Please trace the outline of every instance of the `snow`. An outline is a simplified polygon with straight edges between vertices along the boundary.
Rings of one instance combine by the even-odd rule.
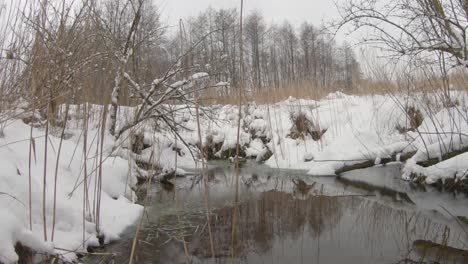
[[[248,157],[252,157],[256,158],[257,161],[260,161],[264,156],[267,153],[268,149],[263,143],[260,139],[257,138],[250,142],[249,146],[246,150],[246,156]]]
[[[416,164],[419,162],[435,158],[442,160],[444,155],[450,152],[460,150],[468,147],[468,126],[467,109],[459,106],[443,109],[435,114],[430,118],[426,118],[421,125],[421,129],[419,130],[419,134],[414,133],[413,137],[415,138],[413,144],[417,147],[418,151],[411,159],[407,161],[402,178],[406,180],[411,180],[415,176],[427,176],[426,181],[427,184],[435,183],[438,179],[442,179],[450,177],[461,179],[466,177],[466,166],[462,164],[468,164],[466,153],[457,156],[426,168]]]
[[[199,72],[192,75],[192,80],[195,80],[205,78],[209,76],[209,74],[205,72]]]
[[[404,165],[402,178],[410,181],[414,175],[424,175],[427,184],[450,178],[465,179],[468,169],[468,155],[464,153],[429,167],[421,167],[418,162],[431,158],[443,158],[446,153],[468,147],[468,93],[464,91],[452,91],[451,95],[459,104],[448,108],[438,104],[439,94],[416,94],[409,98],[403,94],[363,96],[350,96],[338,91],[318,100],[290,98],[284,101],[268,105],[246,104],[241,108],[240,133],[239,144],[246,156],[273,168],[295,169],[304,170],[310,175],[336,175],[336,171],[344,166],[371,160],[377,166],[387,157],[399,161],[403,154],[416,153]],[[64,140],[58,169],[57,215],[54,242],[50,242],[54,172],[59,138],[51,136],[47,163],[46,210],[48,242],[43,240],[42,213],[42,186],[44,151],[44,129],[34,129],[36,151],[32,166],[32,233],[29,229],[28,189],[29,151],[29,127],[19,120],[12,121],[4,130],[5,137],[0,138],[0,192],[14,195],[15,199],[0,193],[0,223],[3,227],[0,232],[0,263],[14,263],[17,259],[13,246],[19,242],[41,252],[61,252],[55,248],[73,249],[98,244],[94,217],[88,217],[85,228],[86,244],[82,246],[83,225],[82,221],[83,203],[83,163],[81,127],[82,114],[73,106],[70,115],[72,119],[66,132],[74,135],[68,140]],[[200,168],[199,141],[197,120],[193,105],[174,113],[179,135],[187,145],[174,135],[163,122],[151,120],[143,122],[133,131],[126,130],[117,142],[106,133],[103,156],[103,186],[100,229],[107,243],[119,238],[121,232],[137,220],[142,211],[141,206],[135,204],[135,195],[132,190],[136,183],[136,175],[143,177],[150,176],[136,168],[135,161],[143,161],[152,164],[166,172],[177,170],[177,174],[184,175],[185,169]],[[200,106],[201,143],[214,149],[214,157],[220,157],[224,151],[236,150],[239,107],[235,105]],[[88,139],[89,157],[95,157],[96,143],[91,140],[97,137],[102,106],[92,106]],[[298,138],[292,138],[293,119],[299,115],[305,116],[314,132],[326,131],[318,139],[306,134]],[[408,127],[409,122],[401,102],[405,102],[420,110],[423,120],[417,131],[399,132],[396,127]],[[130,132],[143,135],[144,148],[139,155],[129,151]],[[120,106],[117,120],[117,127],[132,121],[135,108]],[[89,190],[95,190],[95,173],[89,173]],[[87,160],[88,173],[96,167],[96,158]],[[192,79],[206,78],[207,73],[195,73]],[[64,257],[72,261],[76,256],[68,252]]]
[[[427,167],[420,167],[418,172],[424,175],[429,175],[426,179],[426,184],[431,184],[436,182],[440,179],[446,179],[450,178],[457,179],[462,179],[468,175],[468,153],[464,153],[449,159],[441,162],[435,165]]]
[[[382,162],[380,157],[377,157],[374,162],[375,165],[380,165]]]
[[[76,259],[75,253],[62,252],[56,248],[71,250],[78,249],[85,249],[91,245],[99,245],[93,217],[87,219],[85,231],[86,243],[82,246],[83,232],[82,212],[83,204],[83,169],[82,148],[77,147],[74,155],[76,144],[83,141],[79,137],[80,131],[76,129],[69,131],[75,134],[71,140],[64,140],[58,168],[56,218],[54,239],[51,243],[53,211],[54,176],[57,151],[60,139],[50,135],[46,173],[46,203],[47,243],[44,239],[42,215],[42,198],[44,159],[44,130],[35,129],[33,135],[35,139],[35,150],[31,166],[32,226],[32,232],[29,226],[29,135],[30,127],[17,120],[7,126],[4,130],[5,137],[0,138],[0,192],[5,194],[0,195],[0,223],[2,227],[0,231],[0,262],[7,264],[16,262],[18,258],[14,250],[14,245],[18,242],[39,252],[56,253],[63,253],[63,258],[69,261]],[[137,181],[132,175],[128,176],[128,161],[117,157],[109,157],[110,149],[114,142],[104,141],[105,148],[103,170],[103,188],[101,204],[101,232],[107,243],[118,238],[125,228],[137,220],[142,211],[142,207],[133,203],[135,196],[131,188]],[[95,184],[95,173],[91,173],[96,160],[92,158],[87,161],[90,206],[93,207],[93,192]],[[88,142],[91,158],[96,152],[95,146]],[[89,142],[100,131],[89,130]]]
[[[170,85],[171,88],[178,88],[184,85],[185,83],[185,81],[177,81]]]
[[[154,79],[152,82],[152,86],[155,87],[157,87],[162,81],[162,79]]]
[[[221,87],[230,86],[230,83],[228,82],[221,81],[215,84],[216,87]]]
[[[40,252],[53,253],[53,244],[45,242],[33,235],[33,233],[27,229],[23,228],[22,224],[18,220],[15,214],[8,211],[1,210],[0,219],[0,224],[2,227],[0,230],[0,236],[2,240],[0,244],[0,261],[4,263],[15,263],[18,261],[18,257],[15,252],[14,245],[18,242],[24,245],[29,247],[34,248]]]
[[[260,105],[249,103],[242,108],[240,144],[248,157],[258,160],[268,148],[273,154],[264,164],[276,168],[305,170],[311,175],[335,175],[336,170],[342,167],[370,160],[379,166],[384,158],[390,158],[395,161],[399,161],[402,154],[417,152],[414,158],[409,160],[405,169],[410,171],[412,160],[425,159],[429,151],[429,157],[439,157],[449,151],[466,147],[468,143],[466,136],[468,131],[466,106],[468,101],[465,91],[452,91],[452,97],[457,99],[459,106],[446,108],[437,103],[441,94],[416,94],[409,97],[404,94],[361,96],[353,96],[338,92],[330,94],[319,101],[293,98],[274,104]],[[203,115],[200,119],[202,130],[202,143],[207,144],[206,138],[210,136],[213,143],[220,145],[219,151],[235,149],[237,138],[238,107],[234,105],[214,105],[206,108],[216,120],[215,121]],[[290,119],[296,117],[302,113],[310,123],[313,131],[326,131],[319,140],[315,140],[309,135],[296,139],[289,137],[294,122]],[[400,133],[396,127],[408,127],[410,123],[401,102],[405,102],[419,110],[424,119],[417,132]],[[185,119],[184,125],[189,130],[181,130],[180,135],[193,145],[198,144],[197,126],[194,118]],[[191,110],[187,110],[182,116],[187,116]]]
[[[314,158],[314,157],[313,153],[305,153],[303,156],[303,161],[308,162],[308,161],[312,161]]]
[[[256,137],[269,136],[269,134],[267,130],[268,126],[268,123],[263,119],[254,119],[249,125],[249,130],[250,130],[252,135]]]
[[[336,91],[336,92],[328,94],[325,98],[330,100],[335,99],[339,99],[346,98],[347,95],[340,91]]]

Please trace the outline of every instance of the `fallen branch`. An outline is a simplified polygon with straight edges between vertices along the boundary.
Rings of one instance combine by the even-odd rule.
[[[443,161],[447,160],[463,153],[468,152],[468,147],[464,147],[464,148],[458,150],[454,150],[450,152],[445,153],[440,160],[439,157],[431,158],[427,160],[418,162],[416,164],[423,167],[428,167],[436,164]]]
[[[358,169],[363,169],[372,167],[376,165],[389,163],[390,162],[403,162],[409,159],[415,155],[417,151],[410,151],[412,152],[400,153],[396,153],[390,156],[391,157],[381,158],[381,162],[378,164],[375,163],[375,159],[370,159],[362,161],[364,162],[355,163],[347,165],[346,163],[340,168],[334,171],[337,175],[350,171]]]

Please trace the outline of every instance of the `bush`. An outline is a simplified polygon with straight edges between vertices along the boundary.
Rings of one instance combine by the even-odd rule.
[[[407,120],[408,120],[407,125],[409,125],[409,127],[402,127],[404,126],[397,125],[396,129],[401,133],[405,133],[409,131],[410,131],[414,132],[422,123],[424,119],[424,118],[420,110],[413,106],[407,106],[405,109]]]
[[[289,135],[292,139],[296,139],[300,138],[304,140],[309,134],[312,138],[312,139],[316,141],[320,140],[323,135],[328,129],[322,129],[322,130],[311,121],[307,118],[306,114],[301,112],[297,114],[293,113],[290,114],[290,118],[293,124]]]

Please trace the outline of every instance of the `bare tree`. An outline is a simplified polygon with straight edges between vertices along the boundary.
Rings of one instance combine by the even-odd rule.
[[[341,49],[342,59],[342,67],[344,68],[339,71],[343,73],[343,83],[344,89],[348,91],[352,90],[360,79],[361,75],[359,63],[357,62],[355,54],[352,48],[348,43],[344,43]]]
[[[318,78],[317,73],[317,50],[318,30],[316,30],[314,26],[306,22],[301,25],[300,34],[300,41],[303,53],[303,57],[304,65],[303,74],[304,78],[312,77],[316,88],[318,87],[317,78]]]
[[[343,20],[336,24],[340,28],[345,25],[350,25],[353,31],[364,29],[369,29],[371,33],[368,37],[363,38],[363,42],[381,45],[398,57],[424,55],[428,53],[441,52],[445,54],[447,59],[454,65],[468,66],[467,39],[468,17],[468,5],[466,0],[408,0],[382,1],[378,0],[368,1],[357,1],[353,0],[339,7]]]
[[[133,18],[129,29],[126,35],[124,44],[120,49],[116,50],[114,55],[120,63],[120,65],[118,65],[114,81],[114,87],[111,96],[111,103],[110,120],[109,131],[111,135],[115,135],[116,130],[117,114],[118,104],[121,88],[123,78],[125,75],[125,69],[127,65],[129,58],[131,54],[132,48],[135,44],[135,38],[138,28],[141,17],[142,8],[143,4],[143,0],[138,0],[134,9],[133,7],[134,13]],[[130,1],[131,5],[133,3]]]
[[[251,59],[252,77],[254,86],[259,90],[262,86],[261,61],[261,55],[264,35],[266,30],[266,26],[264,22],[263,17],[258,11],[255,11],[246,16],[245,27],[246,42],[248,42],[250,49]]]

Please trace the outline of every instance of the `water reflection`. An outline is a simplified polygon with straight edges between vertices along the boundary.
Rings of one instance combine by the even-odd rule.
[[[237,208],[236,231],[234,247],[235,259],[231,259],[231,236],[233,212],[233,178],[235,173],[227,167],[218,167],[209,171],[212,204],[214,205],[212,226],[216,263],[403,263],[468,263],[466,251],[466,235],[461,224],[449,218],[420,210],[405,192],[395,191],[390,187],[349,178],[320,180],[319,178],[301,177],[295,174],[262,169],[243,169],[241,176],[240,202]],[[158,190],[152,192],[152,205],[148,211],[138,247],[137,263],[212,263],[206,220],[204,216],[202,184],[193,184],[197,177],[176,182],[179,211],[175,205],[175,193]],[[127,263],[132,233],[130,229],[128,238],[108,249],[119,252],[117,263]],[[184,251],[182,240],[187,241],[187,252]],[[358,195],[370,193],[378,195],[370,197]],[[92,263],[105,263],[94,259]]]
[[[244,202],[238,206],[235,250],[236,256],[247,260],[254,255],[268,255],[274,250],[278,239],[286,239],[294,241],[301,240],[305,236],[311,238],[318,238],[322,232],[333,229],[339,223],[343,213],[343,204],[339,202],[340,198],[321,196],[316,196],[301,200],[295,199],[292,194],[272,190],[263,193],[255,200]],[[216,249],[219,258],[228,257],[231,244],[230,230],[233,211],[229,206],[215,211],[217,217],[213,226]],[[195,255],[202,257],[209,256],[206,236],[200,239],[206,242],[196,250]]]
[[[448,226],[433,222],[419,213],[393,209],[360,197],[345,197],[313,196],[303,200],[298,200],[291,194],[272,190],[261,194],[259,199],[241,204],[239,208],[237,225],[236,263],[399,263],[399,259],[407,262],[419,260],[421,251],[413,254],[413,241],[420,237],[426,240],[460,245],[459,240],[464,238],[457,234],[447,235]],[[230,263],[229,251],[230,247],[230,230],[232,215],[232,208],[225,208],[217,211],[218,217],[213,226],[218,263]],[[209,264],[208,240],[206,235],[198,239],[203,242],[192,253]],[[452,258],[445,262],[440,259],[434,258],[439,263],[454,263]]]

